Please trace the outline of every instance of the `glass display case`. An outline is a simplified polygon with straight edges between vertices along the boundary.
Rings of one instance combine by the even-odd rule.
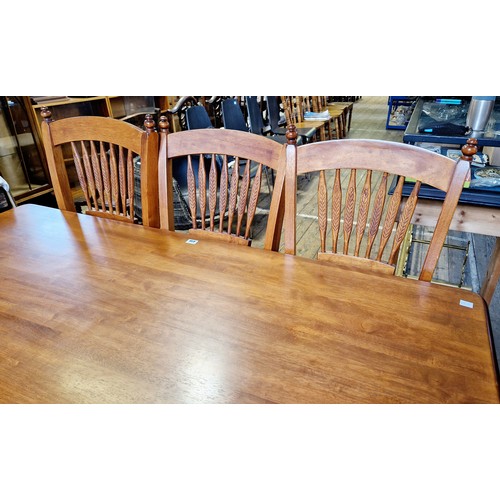
[[[471,97],[428,97],[418,97],[413,113],[404,133],[403,142],[412,144],[424,142],[463,145],[469,137],[475,137],[478,142],[478,148],[489,147],[500,147],[500,99],[496,102],[487,127],[484,132],[468,135],[466,127],[467,118]]]
[[[145,115],[150,112],[158,120],[158,109],[153,96],[87,96],[83,97],[67,96],[0,96],[0,176],[6,180],[16,203],[22,203],[32,198],[52,192],[52,188],[41,137],[41,108],[46,106],[51,110],[53,119],[57,120],[75,116],[101,116],[122,119],[142,128]],[[72,163],[72,154],[64,152],[68,162],[68,168],[71,175]]]
[[[42,145],[32,119],[31,111],[28,107],[30,102],[19,96],[0,96],[0,174],[9,184],[11,193],[16,203],[20,203],[36,196],[50,192],[52,188],[46,164]]]

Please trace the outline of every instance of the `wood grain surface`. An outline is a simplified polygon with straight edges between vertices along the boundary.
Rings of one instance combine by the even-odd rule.
[[[27,204],[0,215],[0,401],[4,403],[474,403],[499,403],[499,396],[484,302],[476,293],[392,276],[371,276],[300,257],[254,248],[202,240],[195,244],[187,243],[188,235],[96,218]]]

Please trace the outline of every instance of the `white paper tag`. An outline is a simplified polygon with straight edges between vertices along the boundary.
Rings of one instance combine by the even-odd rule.
[[[198,240],[193,239],[190,239],[186,240],[187,245],[188,244],[192,244],[193,245],[198,243]]]
[[[474,305],[472,304],[474,303],[464,300],[460,300],[459,304],[464,307],[467,307],[472,309]]]

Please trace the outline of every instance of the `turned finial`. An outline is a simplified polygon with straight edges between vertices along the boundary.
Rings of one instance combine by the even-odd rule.
[[[147,114],[145,117],[144,123],[144,127],[145,127],[147,133],[149,134],[154,131],[155,131],[155,122],[151,114]]]
[[[469,138],[466,144],[461,148],[462,154],[461,159],[471,162],[473,158],[473,157],[477,152],[478,151],[477,144],[477,139],[473,138]]]
[[[291,145],[295,145],[296,143],[297,138],[297,134],[295,125],[292,124],[287,127],[286,137],[287,139],[287,143]]]
[[[169,129],[169,125],[168,120],[166,116],[162,115],[159,120],[159,124],[160,132],[164,133],[168,133]]]
[[[41,115],[43,120],[48,123],[52,121],[53,121],[51,117],[52,117],[52,114],[50,110],[46,107],[42,107],[41,110]]]

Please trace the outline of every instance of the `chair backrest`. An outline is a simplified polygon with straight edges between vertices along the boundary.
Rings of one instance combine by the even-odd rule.
[[[312,96],[312,101],[313,111],[315,112],[319,112],[323,110],[327,107],[327,97],[325,96]]]
[[[249,128],[250,132],[259,135],[264,135],[263,133],[264,125],[261,110],[259,104],[257,100],[257,96],[245,96],[245,100],[247,108],[249,120]]]
[[[222,112],[224,127],[226,129],[244,131],[248,132],[248,129],[244,115],[242,111],[239,103],[237,99],[230,98],[223,101],[222,104]]]
[[[316,207],[319,230],[318,258],[353,267],[393,274],[399,250],[412,219],[421,185],[426,183],[447,193],[419,278],[425,281],[431,280],[467,175],[475,148],[473,141],[462,148],[463,156],[458,162],[439,154],[411,145],[378,140],[348,139],[324,141],[295,147],[292,138],[286,152],[288,158],[285,190],[286,194],[285,211],[285,253],[296,254],[297,176],[309,173],[317,173],[318,190]],[[413,190],[406,200],[402,195],[405,178],[414,181]],[[308,213],[301,216],[313,218],[314,214]],[[312,240],[304,238],[310,246]]]
[[[281,96],[281,99],[283,106],[287,123],[287,125],[295,124],[304,121],[304,113],[307,111],[312,111],[312,102],[310,97],[306,96]]]
[[[171,109],[170,107],[166,112],[169,121],[169,125],[171,132],[175,132],[183,130],[187,130],[186,115],[187,110],[191,107],[195,107],[199,105],[197,97],[193,96],[182,96]]]
[[[58,207],[62,210],[76,211],[75,199],[82,196],[82,203],[86,205],[86,214],[130,222],[137,221],[136,210],[139,199],[142,223],[147,226],[159,227],[158,194],[158,135],[155,129],[155,124],[150,115],[146,117],[144,130],[126,122],[110,118],[90,116],[73,117],[54,121],[48,108],[42,108],[42,137],[50,174]],[[74,171],[67,168],[65,158],[74,160]]]
[[[284,210],[283,191],[285,167],[285,146],[269,139],[246,132],[224,129],[201,129],[168,134],[168,123],[165,117],[160,117],[160,132],[159,182],[160,204],[160,217],[161,227],[170,230],[174,229],[172,215],[172,160],[179,157],[187,157],[188,204],[191,212],[192,226],[190,232],[195,233],[197,237],[214,237],[228,242],[249,245],[251,241],[251,229],[261,193],[261,184],[263,169],[267,167],[275,170],[276,178],[269,211],[264,249],[278,250]],[[251,164],[257,164],[255,176],[250,176]],[[245,165],[241,174],[234,165]],[[199,165],[195,175],[195,162]],[[220,173],[216,162],[220,162]]]
[[[223,126],[222,111],[222,102],[228,98],[228,96],[211,96],[206,102],[207,111],[211,120],[212,124],[215,128],[220,128]]]
[[[273,131],[277,129],[280,125],[280,110],[278,101],[279,97],[277,96],[266,96],[266,101],[268,114],[269,124]]]
[[[316,96],[296,96],[295,98],[297,103],[297,107],[300,109],[300,114],[303,119],[305,111],[306,112],[310,112],[314,111],[313,101],[315,97]]]
[[[187,108],[185,113],[186,123],[187,130],[199,129],[208,128],[213,128],[213,126],[207,111],[204,106],[198,105],[200,106],[194,106]]]
[[[287,126],[294,125],[298,122],[303,121],[297,116],[296,103],[294,96],[280,96],[286,120]]]

